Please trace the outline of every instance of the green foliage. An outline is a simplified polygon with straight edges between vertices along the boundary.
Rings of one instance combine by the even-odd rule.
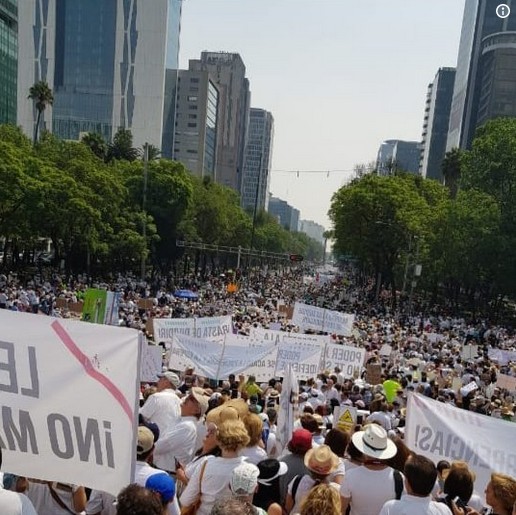
[[[43,81],[37,82],[30,88],[28,98],[34,101],[35,107],[37,111],[37,117],[35,125],[33,143],[35,144],[38,140],[38,133],[42,114],[48,105],[52,105],[54,100],[52,91],[47,82]]]
[[[112,141],[108,146],[106,158],[108,162],[115,160],[125,160],[131,162],[136,160],[140,155],[140,151],[133,147],[133,139],[131,131],[123,128],[119,128]]]

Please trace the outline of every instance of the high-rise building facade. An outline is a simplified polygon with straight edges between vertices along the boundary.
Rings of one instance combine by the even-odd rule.
[[[269,199],[268,208],[268,212],[277,219],[279,224],[287,230],[293,232],[297,232],[299,228],[300,211],[281,199],[274,197],[271,195]]]
[[[412,173],[419,173],[420,149],[420,143],[414,141],[392,140],[385,140],[381,145],[378,152],[376,166],[378,175],[389,175],[396,170],[401,170]]]
[[[26,0],[19,5],[19,32],[26,35],[19,43],[18,92],[18,122],[28,134],[32,133],[35,116],[33,103],[26,98],[31,85],[40,80],[46,81],[54,93],[54,104],[45,110],[43,127],[64,139],[78,139],[83,132],[98,132],[109,141],[120,127],[132,130],[134,146],[142,146],[146,141],[161,149],[163,125],[165,70],[167,66],[177,68],[177,53],[180,25],[180,0],[155,0],[151,3],[140,0]]]
[[[17,4],[16,0],[1,0],[0,3],[0,124],[7,123],[16,124],[17,75],[18,26],[17,17]]]
[[[268,205],[273,142],[274,128],[274,120],[271,113],[263,109],[251,108],[249,118],[248,137],[245,156],[241,192],[241,204],[244,209],[254,211],[255,205],[257,210],[267,210]]]
[[[202,52],[200,60],[190,60],[188,68],[192,71],[206,71],[210,73],[219,91],[219,115],[217,137],[217,182],[230,187],[240,192],[242,180],[250,105],[250,95],[249,82],[245,76],[246,72],[245,66],[239,54],[220,52]]]
[[[201,71],[179,70],[177,94],[175,139],[173,155],[174,159],[181,162],[193,173],[199,176],[208,176],[216,181],[216,160],[219,92],[214,82],[207,71]]]
[[[324,245],[324,240],[325,240],[324,236],[325,228],[321,225],[313,221],[309,220],[300,220],[299,225],[299,231],[304,233],[322,245]]]
[[[421,145],[420,167],[419,172],[423,177],[434,179],[442,182],[443,178],[442,169],[442,162],[445,156],[451,106],[455,76],[455,68],[440,68],[437,73],[433,82],[429,85],[426,104]]]
[[[508,0],[504,2],[513,10],[507,18],[500,18],[495,11],[501,2],[497,0],[466,0],[465,5],[457,63],[455,82],[447,143],[447,150],[457,147],[469,148],[473,139],[476,128],[492,116],[516,116],[516,105],[514,105],[514,79],[513,71],[516,67],[514,54],[512,50],[514,46],[514,31],[516,31],[516,1]]]

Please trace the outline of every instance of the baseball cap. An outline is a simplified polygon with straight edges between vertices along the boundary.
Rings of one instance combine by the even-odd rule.
[[[232,492],[237,495],[248,495],[253,494],[257,486],[260,472],[257,466],[248,462],[243,462],[233,470],[230,482],[230,487]]]
[[[137,455],[139,456],[151,450],[154,444],[154,435],[152,431],[148,428],[144,426],[138,426],[137,449]]]
[[[157,492],[160,496],[164,504],[166,504],[173,500],[176,491],[176,487],[174,479],[168,474],[159,472],[151,475],[147,479],[145,483],[145,488]]]
[[[172,384],[177,387],[179,386],[180,382],[180,380],[177,374],[171,371],[167,371],[159,374],[157,374],[158,378],[163,378],[163,377]]]

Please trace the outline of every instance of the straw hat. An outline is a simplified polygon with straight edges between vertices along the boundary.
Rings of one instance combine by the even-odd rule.
[[[386,431],[383,427],[376,424],[366,425],[363,431],[355,432],[352,437],[352,441],[356,448],[365,455],[368,456],[379,459],[388,459],[396,455],[397,451],[396,445],[389,439]]]
[[[305,454],[304,463],[307,469],[319,475],[325,476],[336,470],[339,464],[339,460],[336,454],[332,452],[329,446],[325,445],[321,445],[311,449]]]

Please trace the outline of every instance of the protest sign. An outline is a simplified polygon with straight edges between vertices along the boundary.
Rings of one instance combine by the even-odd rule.
[[[371,363],[366,366],[366,378],[368,383],[372,385],[376,385],[381,383],[382,381],[381,375],[382,371],[381,364]]]
[[[473,359],[477,358],[478,349],[478,345],[474,344],[464,344],[461,351],[461,358],[467,361]]]
[[[194,338],[222,342],[226,334],[232,333],[232,325],[231,316],[222,316],[218,317],[186,318],[155,318],[153,323],[154,327],[154,334],[156,341],[172,341],[174,335],[182,335]]]
[[[162,372],[162,361],[163,349],[161,346],[153,345],[148,345],[143,339],[142,341],[140,371],[140,382],[156,382],[158,378],[157,375]]]
[[[405,432],[405,439],[408,446],[412,451],[424,455],[436,463],[441,460],[455,461],[464,460],[476,474],[475,491],[481,494],[489,481],[491,472],[500,472],[516,478],[516,451],[514,447],[514,424],[501,420],[454,407],[417,394],[409,394]]]
[[[308,329],[326,332],[346,336],[350,336],[352,333],[354,318],[354,314],[347,314],[297,302],[296,301],[292,318],[292,323],[305,330]]]
[[[84,302],[82,310],[82,321],[101,324],[118,325],[119,320],[118,315],[121,296],[120,292],[113,292],[105,290],[91,288],[86,290]]]
[[[365,349],[361,348],[333,343],[328,343],[325,348],[323,355],[321,366],[321,370],[328,370],[333,371],[337,367],[340,369],[345,378],[353,378],[357,370],[359,374],[362,368],[365,356]]]
[[[459,391],[460,391],[460,394],[464,397],[468,395],[470,393],[478,389],[479,388],[476,382],[472,381],[466,385],[462,386]]]
[[[103,290],[90,288],[91,289],[86,290],[84,301],[82,316],[82,321],[103,324],[105,319],[107,300],[107,291]]]
[[[383,344],[379,352],[379,355],[382,356],[388,357],[391,355],[392,351],[392,346],[391,346],[387,344]]]
[[[516,377],[511,376],[504,374],[499,374],[497,378],[497,380],[496,384],[499,388],[503,388],[509,391],[510,392],[515,392],[516,390]]]
[[[347,406],[337,406],[334,410],[333,417],[334,423],[334,427],[345,431],[352,434],[357,421],[357,410],[355,407]]]
[[[488,356],[491,360],[495,360],[501,365],[506,365],[510,362],[516,362],[516,351],[511,351],[492,348],[488,348]]]
[[[75,321],[0,310],[1,339],[0,344],[0,367],[5,372],[0,375],[1,406],[0,445],[3,449],[3,468],[14,474],[61,482],[78,484],[116,494],[134,478],[134,452],[127,452],[135,446],[138,395],[139,351],[139,336],[137,331]]]

